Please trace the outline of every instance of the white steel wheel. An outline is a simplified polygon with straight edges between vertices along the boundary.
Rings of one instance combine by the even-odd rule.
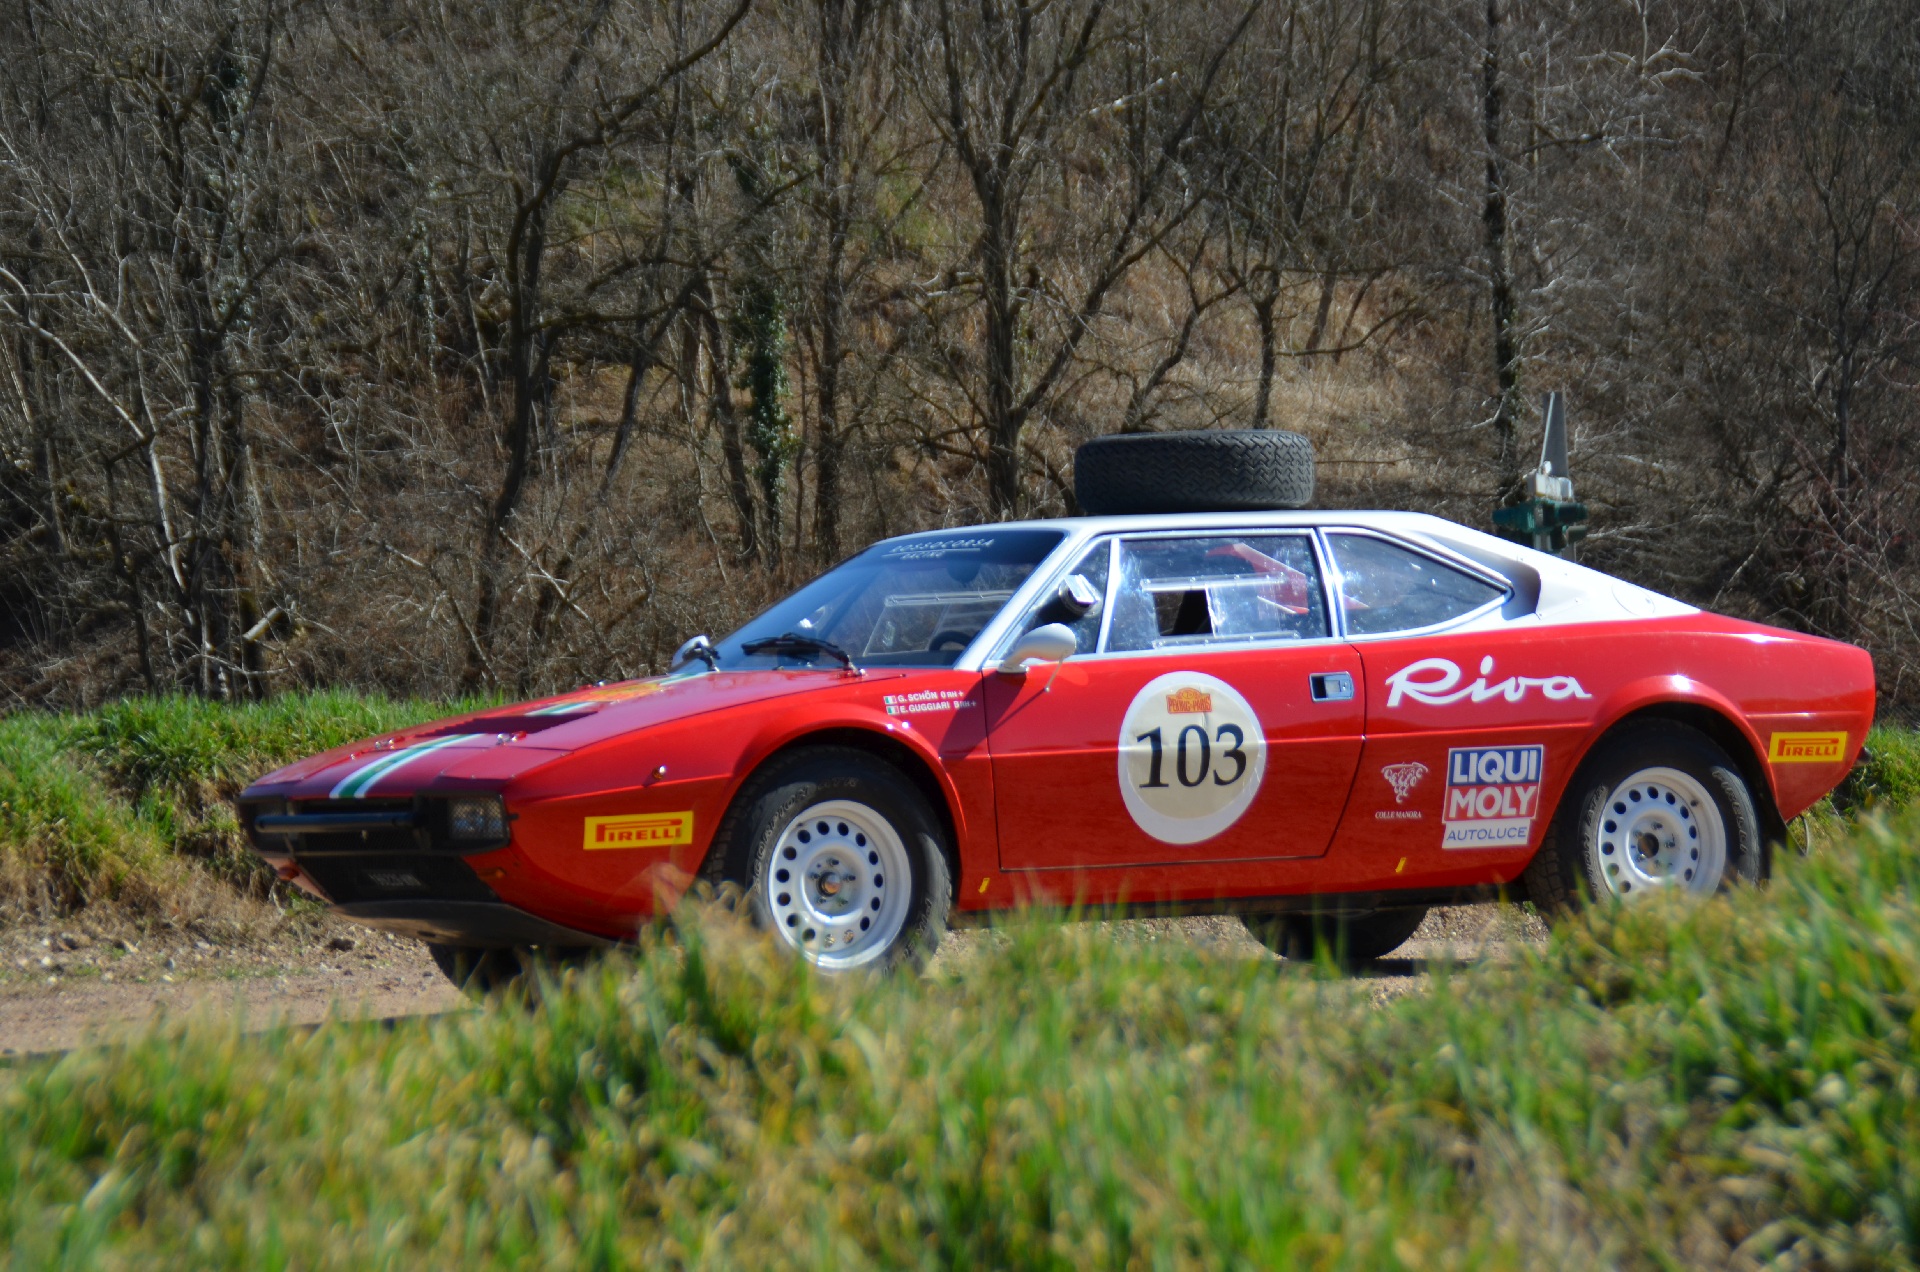
[[[885,955],[906,924],[912,893],[912,866],[903,838],[886,817],[868,805],[854,800],[838,799],[815,803],[790,820],[777,837],[759,885],[771,928],[809,961],[824,968],[840,970],[863,966]]]
[[[1769,857],[1761,806],[1738,765],[1716,741],[1685,723],[1656,717],[1632,720],[1612,729],[1580,764],[1561,797],[1544,840],[1522,877],[1526,897],[1547,913],[1567,913],[1602,898],[1631,901],[1666,888],[1704,896],[1741,883],[1759,883],[1768,876]]]
[[[1611,789],[1593,824],[1593,873],[1615,897],[1629,899],[1664,888],[1676,888],[1690,893],[1709,894],[1719,889],[1726,871],[1729,833],[1719,804],[1699,779],[1671,766],[1636,770]]]

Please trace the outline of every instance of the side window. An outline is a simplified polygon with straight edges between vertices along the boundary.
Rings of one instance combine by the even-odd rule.
[[[1327,536],[1341,577],[1347,631],[1356,635],[1391,633],[1429,627],[1467,614],[1503,597],[1503,590],[1425,555],[1372,536],[1334,533]]]
[[[1227,643],[1325,638],[1330,632],[1318,571],[1309,540],[1305,535],[1218,536],[1121,541],[1119,552],[1119,577],[1113,600],[1114,611],[1105,648],[1110,651],[1139,651]]]
[[[1059,591],[1039,608],[1026,625],[1026,631],[1048,623],[1061,623],[1075,633],[1078,654],[1092,653],[1096,649],[1103,622],[1112,548],[1112,540],[1100,540],[1083,555],[1066,577]]]

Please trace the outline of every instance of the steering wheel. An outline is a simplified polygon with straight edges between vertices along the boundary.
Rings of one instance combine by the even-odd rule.
[[[935,634],[926,648],[931,652],[946,652],[945,646],[951,644],[955,653],[965,649],[973,638],[971,634],[955,629],[948,629]]]

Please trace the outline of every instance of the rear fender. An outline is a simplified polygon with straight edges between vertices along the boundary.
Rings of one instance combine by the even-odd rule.
[[[1763,741],[1733,702],[1709,686],[1681,674],[1648,677],[1628,683],[1609,695],[1595,715],[1606,723],[1593,733],[1579,763],[1619,727],[1640,719],[1669,719],[1705,733],[1727,752],[1758,799],[1769,838],[1783,838],[1785,826],[1778,812],[1779,794],[1772,771],[1759,758],[1765,753]]]

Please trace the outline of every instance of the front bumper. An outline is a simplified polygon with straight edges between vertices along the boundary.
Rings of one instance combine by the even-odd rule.
[[[437,808],[426,800],[312,801],[291,812],[278,801],[242,801],[240,818],[255,852],[281,875],[318,894],[339,916],[367,926],[437,944],[477,948],[526,946],[596,948],[612,944],[607,938],[547,920],[502,900],[467,860],[469,854],[494,851],[505,842],[473,846],[449,844]]]
[[[342,917],[373,928],[431,943],[471,948],[503,948],[529,946],[553,948],[608,948],[614,943],[603,937],[557,924],[500,901],[385,900],[336,905],[332,909]]]

